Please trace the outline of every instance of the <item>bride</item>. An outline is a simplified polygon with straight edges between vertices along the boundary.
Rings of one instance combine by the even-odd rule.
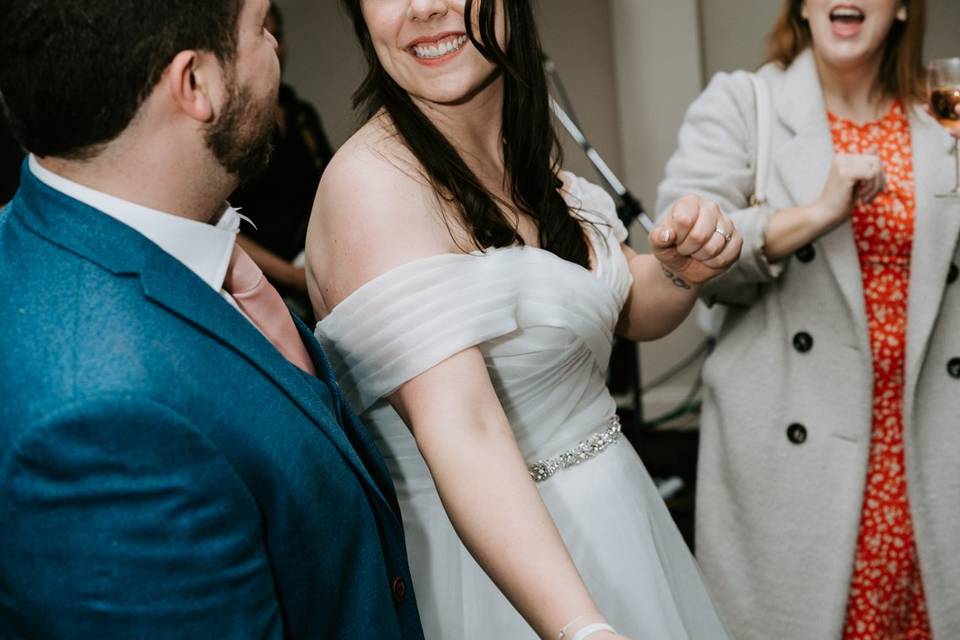
[[[636,453],[621,436],[605,375],[614,331],[635,340],[655,339],[673,330],[691,310],[700,283],[720,274],[738,258],[742,240],[716,206],[693,197],[679,201],[651,237],[652,257],[631,251],[610,198],[600,189],[559,169],[559,151],[551,124],[539,42],[529,0],[345,0],[370,67],[357,96],[369,119],[338,153],[320,184],[307,242],[309,287],[321,321],[316,332],[329,351],[344,391],[371,429],[397,486],[416,594],[427,640],[637,638],[714,640],[727,637],[699,577],[698,570]]]

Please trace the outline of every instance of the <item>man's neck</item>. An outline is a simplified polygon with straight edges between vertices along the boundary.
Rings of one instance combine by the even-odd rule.
[[[224,202],[234,188],[232,179],[225,175],[211,175],[210,167],[201,167],[196,159],[178,158],[165,158],[161,155],[124,153],[108,148],[94,158],[87,160],[72,160],[56,157],[36,158],[43,168],[80,185],[144,207],[200,222],[215,223],[223,211]]]

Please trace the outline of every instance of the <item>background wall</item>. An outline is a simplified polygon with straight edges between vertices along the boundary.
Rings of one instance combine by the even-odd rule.
[[[624,142],[626,184],[643,200],[652,216],[655,203],[657,186],[663,175],[663,168],[676,147],[676,136],[686,109],[702,88],[701,51],[696,0],[611,0],[613,11],[615,58],[619,94],[620,126]],[[689,318],[679,329],[665,339],[641,345],[641,369],[645,383],[657,377],[699,346],[705,338]],[[686,374],[644,394],[645,418],[654,418],[679,405],[696,382],[697,368],[693,366]],[[647,238],[637,224],[631,229],[633,245],[638,251],[647,251]]]
[[[614,171],[623,174],[622,135],[619,119],[619,111],[614,44],[611,39],[614,17],[609,3],[595,0],[542,0],[538,4],[538,22],[545,51],[555,64],[574,105],[576,114],[589,140]],[[593,178],[594,172],[577,145],[562,133],[566,167],[577,174]]]
[[[928,0],[928,38],[926,47],[928,58],[960,56],[960,0]]]
[[[556,63],[574,103],[583,128],[600,153],[648,208],[654,207],[656,188],[676,141],[676,134],[686,109],[715,71],[758,67],[764,60],[764,39],[782,5],[777,0],[540,0],[538,13],[545,49]],[[290,51],[287,78],[305,98],[317,105],[333,144],[341,144],[358,125],[350,106],[350,95],[361,79],[364,67],[351,26],[339,9],[339,0],[276,0],[286,15],[286,28]],[[960,0],[927,0],[929,17],[927,52],[933,58],[960,54]],[[690,320],[669,338],[642,346],[642,366],[645,380],[654,379],[701,343],[704,337]],[[645,405],[649,417],[675,406],[695,381],[696,368],[647,395]],[[563,138],[568,168],[594,180],[595,174],[571,140]],[[635,247],[644,251],[647,241],[640,229],[632,229]]]
[[[332,144],[336,147],[348,138],[358,125],[351,108],[351,95],[362,79],[365,66],[357,45],[352,26],[339,8],[339,0],[276,0],[285,17],[285,31],[289,49],[286,78],[304,98],[313,103],[319,111]]]
[[[775,0],[698,0],[703,63],[706,81],[718,71],[729,71],[739,69],[755,69],[763,63],[765,56],[765,37],[779,14],[783,2]]]

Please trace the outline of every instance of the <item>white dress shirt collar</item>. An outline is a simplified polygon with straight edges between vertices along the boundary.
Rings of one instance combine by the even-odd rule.
[[[215,290],[221,292],[240,225],[240,215],[228,205],[216,225],[196,221],[144,207],[86,187],[47,170],[31,155],[29,159],[30,170],[36,178],[50,187],[101,212],[134,229],[184,265]]]

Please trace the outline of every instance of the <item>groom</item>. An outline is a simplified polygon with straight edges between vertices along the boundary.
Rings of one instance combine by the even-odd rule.
[[[269,0],[0,0],[0,93],[15,134],[31,155],[24,168],[20,191],[0,217],[0,589],[0,638],[268,638],[422,640],[404,549],[400,518],[387,471],[337,388],[323,354],[308,330],[294,321],[251,261],[234,245],[239,216],[223,202],[239,181],[261,169],[267,159],[279,74],[274,40],[264,28]]]

